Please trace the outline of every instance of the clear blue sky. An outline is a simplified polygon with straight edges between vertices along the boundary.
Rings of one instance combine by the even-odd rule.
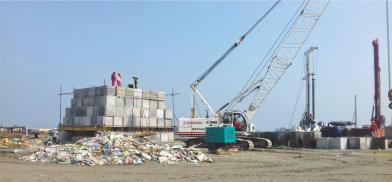
[[[272,5],[272,0],[261,2],[69,2],[0,2],[0,120],[4,125],[19,124],[26,124],[31,127],[55,127],[58,121],[59,107],[58,89],[61,82],[65,91],[70,91],[74,88],[102,85],[104,79],[109,80],[112,71],[120,71],[127,82],[132,75],[140,76],[141,88],[168,91],[172,88],[181,93],[176,98],[176,112],[178,116],[189,116],[190,96],[189,85],[210,65]],[[385,1],[332,1],[319,23],[291,67],[260,108],[254,119],[258,130],[273,130],[280,127],[287,127],[292,113],[303,67],[303,53],[309,46],[318,46],[317,83],[317,116],[320,121],[352,120],[354,105],[354,94],[358,94],[359,124],[368,124],[370,119],[373,93],[372,39],[380,38],[382,81],[382,110],[389,125],[392,111],[387,108],[387,79]],[[263,23],[249,36],[247,40],[200,85],[200,90],[216,109],[238,92],[268,49],[283,25],[300,1],[282,2]],[[298,123],[304,109],[304,99],[301,99],[293,122]],[[69,106],[70,97],[65,96],[63,105]]]

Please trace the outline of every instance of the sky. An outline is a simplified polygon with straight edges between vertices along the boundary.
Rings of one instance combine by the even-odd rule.
[[[73,89],[102,85],[110,79],[110,74],[114,71],[121,73],[126,83],[135,75],[139,77],[140,88],[169,92],[173,89],[181,94],[175,96],[175,112],[178,117],[190,117],[190,85],[272,5],[274,1],[224,2],[220,1],[186,2],[160,2],[0,2],[0,121],[2,125],[26,125],[30,127],[55,127],[59,121],[59,88],[61,83],[64,92],[69,92]],[[311,46],[316,46],[320,49],[315,53],[316,87],[316,119],[326,123],[332,121],[352,121],[354,111],[354,95],[358,95],[358,125],[369,124],[373,103],[373,57],[372,40],[378,37],[380,45],[382,112],[386,117],[386,123],[390,125],[392,116],[387,95],[388,88],[385,1],[332,1],[309,38],[288,70],[260,107],[253,120],[259,131],[270,131],[298,123],[304,111],[304,90],[302,93],[293,119],[291,119],[303,73],[304,61],[303,52]],[[250,76],[298,5],[301,1],[283,1],[271,13],[247,38],[241,46],[237,49],[202,82],[198,88],[213,107],[217,109],[237,94]],[[69,107],[71,96],[63,96],[63,106]],[[171,108],[171,99],[167,98],[167,105]],[[204,108],[200,108],[201,115],[205,114]]]

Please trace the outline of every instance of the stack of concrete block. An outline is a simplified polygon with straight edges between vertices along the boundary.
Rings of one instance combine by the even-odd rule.
[[[329,140],[329,149],[338,149],[343,150],[347,149],[347,137],[331,137]]]
[[[322,138],[317,138],[316,147],[318,149],[329,149],[329,139],[331,138],[327,137],[320,137]]]
[[[372,138],[368,137],[320,137],[322,138],[317,138],[317,143],[316,148],[319,149],[338,149],[342,150],[349,149],[370,149],[371,144],[372,142]]]
[[[319,149],[338,149],[343,150],[347,149],[347,137],[320,137],[322,138],[317,138],[316,148]]]
[[[392,126],[386,126],[385,129],[385,138],[388,139],[392,139]]]
[[[163,143],[172,142],[174,141],[174,132],[158,132],[156,133],[154,134],[156,135],[146,136],[146,138],[147,138],[157,142]]]
[[[172,121],[173,115],[172,111],[166,109],[165,100],[165,93],[161,92],[137,89],[125,88],[117,87],[103,86],[81,89],[75,89],[71,103],[71,107],[66,109],[66,113],[63,121],[63,125],[68,126],[94,126],[116,127],[139,128],[172,128]]]
[[[372,140],[372,138],[368,137],[349,137],[347,140],[347,148],[350,149],[370,149],[371,144]]]

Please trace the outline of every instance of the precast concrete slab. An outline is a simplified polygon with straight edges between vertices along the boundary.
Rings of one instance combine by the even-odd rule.
[[[329,142],[330,138],[328,137],[320,137],[322,138],[317,138],[316,144],[316,148],[319,149],[329,149]]]
[[[330,137],[329,142],[329,149],[338,149],[343,150],[347,149],[347,137]]]

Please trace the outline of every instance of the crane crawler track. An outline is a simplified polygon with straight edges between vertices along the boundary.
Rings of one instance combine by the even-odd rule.
[[[254,148],[270,148],[272,147],[272,143],[271,140],[265,138],[253,137],[248,137],[244,136],[244,137],[239,136],[238,138],[237,136],[237,142],[239,138],[240,139],[250,141],[253,143]]]

